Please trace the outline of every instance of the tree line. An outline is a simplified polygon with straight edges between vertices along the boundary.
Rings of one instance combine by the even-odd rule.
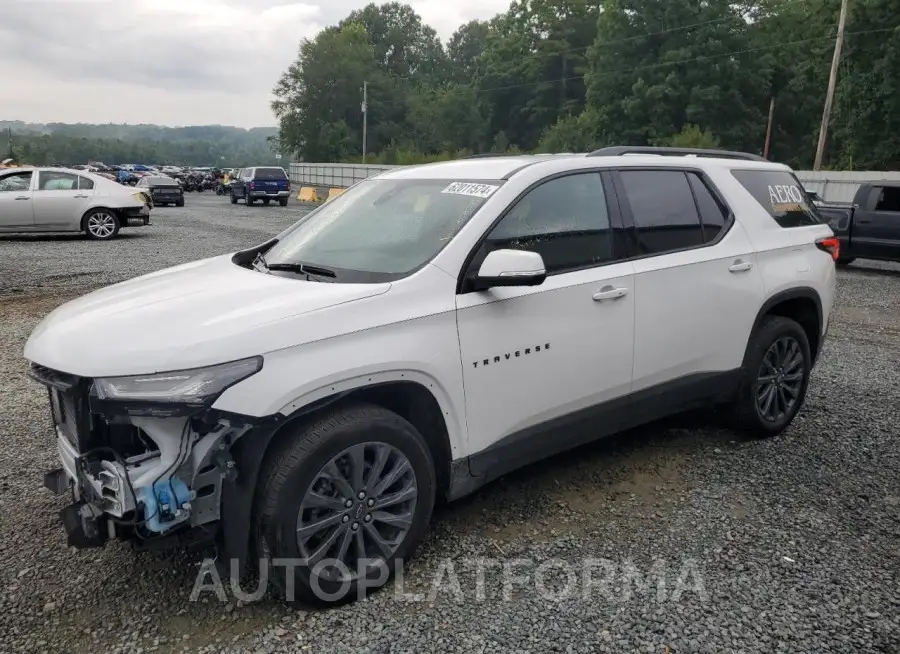
[[[216,125],[173,128],[154,125],[31,124],[18,121],[0,122],[0,144],[4,144],[11,130],[11,142],[3,151],[19,161],[35,165],[63,164],[68,165],[99,161],[110,164],[142,163],[199,166],[248,166],[263,163],[275,163],[273,147],[277,133],[276,128],[254,128],[249,130]]]
[[[770,157],[802,168],[812,166],[837,28],[839,0],[514,0],[507,11],[488,21],[473,21],[461,26],[445,46],[409,5],[393,2],[352,11],[343,21],[300,43],[298,55],[278,81],[272,107],[279,121],[279,148],[307,161],[359,161],[362,154],[362,87],[368,87],[367,162],[414,163],[485,152],[575,152],[613,144],[718,147],[763,153],[769,111],[773,115]],[[826,167],[882,170],[900,165],[900,20],[895,0],[851,0],[826,153]]]

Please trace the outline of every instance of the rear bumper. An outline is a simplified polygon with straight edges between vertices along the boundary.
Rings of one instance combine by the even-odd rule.
[[[141,207],[134,207],[124,208],[119,210],[122,226],[132,227],[141,226],[145,226],[150,224],[150,208],[147,204]]]
[[[251,197],[258,198],[288,198],[290,195],[290,191],[286,190],[276,191],[253,190],[249,192]]]

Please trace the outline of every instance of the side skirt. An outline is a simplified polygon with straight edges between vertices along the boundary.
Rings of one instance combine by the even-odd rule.
[[[710,406],[729,401],[738,390],[743,372],[741,368],[730,371],[689,375],[542,423],[512,434],[470,457],[453,462],[448,500],[455,500],[473,492],[485,484],[511,471],[581,445],[669,416],[700,407]]]

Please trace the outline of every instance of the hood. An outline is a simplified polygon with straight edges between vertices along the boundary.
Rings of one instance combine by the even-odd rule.
[[[265,274],[237,266],[225,255],[163,270],[96,291],[58,307],[41,321],[27,341],[24,354],[31,361],[56,370],[87,377],[141,374],[211,365],[266,353],[265,326],[338,305],[382,294],[391,288],[390,284],[345,284],[317,282]],[[297,327],[297,344],[304,342],[302,326]]]

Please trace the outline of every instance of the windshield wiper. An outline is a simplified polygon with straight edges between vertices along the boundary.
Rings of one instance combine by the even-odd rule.
[[[276,271],[295,272],[322,277],[336,278],[336,273],[330,269],[310,264],[298,263],[279,263],[265,264],[263,259],[264,264],[269,271]]]

